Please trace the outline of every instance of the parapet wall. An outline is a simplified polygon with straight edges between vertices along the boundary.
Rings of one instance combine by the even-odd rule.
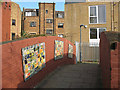
[[[1,45],[2,47],[2,88],[32,88],[36,85],[47,75],[51,72],[55,70],[57,67],[68,64],[75,64],[76,62],[76,47],[69,41],[63,38],[58,37],[54,36],[48,36],[46,37],[39,37],[26,39],[13,42],[12,42],[5,44]],[[44,42],[45,44],[45,54],[46,66],[41,70],[37,73],[32,76],[31,78],[26,81],[24,81],[23,63],[22,58],[22,48],[26,48],[25,47],[40,43],[41,43]],[[62,59],[56,60],[54,59],[55,47],[55,40],[63,41],[64,43],[64,54]],[[73,58],[68,58],[68,46],[70,43],[73,47]]]
[[[102,77],[103,87],[106,88],[120,88],[120,39],[119,39],[120,37],[120,33],[116,32],[104,32],[101,34],[100,47],[100,64],[102,73]]]

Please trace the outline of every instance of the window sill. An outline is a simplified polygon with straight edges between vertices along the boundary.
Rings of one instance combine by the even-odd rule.
[[[91,25],[95,24],[98,25],[103,24],[107,24],[105,23],[88,23]]]

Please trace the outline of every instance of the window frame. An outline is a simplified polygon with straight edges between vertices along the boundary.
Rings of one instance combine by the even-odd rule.
[[[46,14],[48,14],[48,10],[46,10]]]
[[[106,15],[106,5],[92,5],[88,7],[89,9],[89,24],[106,24],[106,20],[104,23],[99,23],[98,16],[99,18],[98,14],[100,12],[98,10],[98,6],[105,6],[105,17]],[[91,23],[90,20],[91,17],[96,17],[94,16],[90,16],[90,8],[92,7],[96,7],[96,11],[97,23]]]
[[[53,34],[53,30],[51,29],[46,29],[46,34],[48,35],[52,35]],[[51,31],[51,33],[47,33],[47,31]]]
[[[47,18],[46,21],[46,23],[53,23],[53,19],[51,19]],[[49,22],[47,22],[47,20],[52,20]]]
[[[60,13],[58,13],[57,16],[59,18],[63,18],[63,15]]]
[[[14,26],[16,26],[16,19],[13,19],[12,20],[12,26]],[[15,24],[13,25],[13,20],[15,21]]]
[[[96,27],[92,27],[90,28],[89,29],[89,42],[90,44],[95,43],[97,44],[98,47],[99,45],[100,40],[99,35],[99,29],[105,29],[106,32],[107,28],[105,27],[98,27],[94,28]],[[97,39],[90,39],[90,29],[97,29]],[[92,46],[93,46],[93,45],[92,44]]]
[[[62,34],[57,34],[59,35],[57,36],[63,38],[65,36]],[[61,37],[60,35],[61,35],[63,36]]]
[[[31,22],[30,21],[30,27],[36,27],[36,22],[34,21]],[[35,24],[35,26],[31,26],[31,23],[33,23],[34,22]]]
[[[61,28],[62,29],[63,28],[64,28],[64,23],[58,23],[58,28],[60,29]],[[59,26],[59,24],[63,24],[63,26],[62,28],[60,27]]]

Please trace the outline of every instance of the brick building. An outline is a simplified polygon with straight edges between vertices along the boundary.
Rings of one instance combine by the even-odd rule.
[[[10,36],[10,40],[14,40],[16,38],[21,37],[21,11],[19,5],[13,2],[11,2],[11,29],[10,33],[11,31]]]
[[[23,19],[22,17],[23,21],[23,25],[22,29],[26,32],[30,34],[47,34],[51,35],[56,33],[54,32],[55,28],[55,22],[54,24],[55,20],[55,3],[39,3],[39,9],[24,9],[23,7]]]
[[[61,31],[59,31],[58,24],[59,22],[60,26],[62,24],[63,26],[64,20],[64,12],[59,12],[61,16],[62,13],[62,17],[56,16],[59,14],[55,12],[55,3],[39,3],[39,9],[24,9],[23,7],[22,22],[22,31],[24,31],[29,34],[39,34],[54,35],[59,35],[57,34],[63,35],[64,32],[62,27],[61,26]]]
[[[57,36],[59,37],[63,37],[64,35],[64,11],[55,11],[55,31]]]
[[[95,44],[99,46],[100,37],[100,33],[104,31],[119,31],[120,29],[120,19],[117,17],[120,17],[120,3],[118,2],[90,2],[86,1],[88,2],[74,2],[75,3],[70,2],[66,2],[65,7],[65,25],[64,32],[67,39],[74,43],[76,42],[74,41],[80,41],[80,25],[82,24],[87,25],[87,28],[82,27],[82,32],[81,36],[82,38],[82,42],[84,42],[92,44],[97,43]],[[92,0],[89,0],[90,1]]]
[[[1,18],[0,22],[1,26],[1,35],[2,33],[1,37],[2,35],[0,42],[7,41],[11,40],[10,39],[10,24],[11,10],[11,2],[0,2],[0,9],[1,13],[0,17],[1,15],[0,19]],[[10,1],[11,0],[9,0],[9,1]]]

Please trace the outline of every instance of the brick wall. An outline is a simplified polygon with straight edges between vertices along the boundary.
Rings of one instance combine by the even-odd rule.
[[[21,10],[18,4],[17,4],[13,2],[11,2],[11,24],[10,22],[11,27],[10,36],[10,40],[12,40],[12,33],[15,33],[15,38],[20,37],[21,37]],[[16,20],[15,25],[12,25],[12,19],[15,19]]]
[[[56,18],[55,21],[55,30],[57,37],[58,35],[59,34],[63,34],[64,36],[64,18]],[[58,23],[63,23],[63,28],[58,28]]]
[[[9,41],[10,39],[10,24],[11,10],[11,2],[7,2],[6,6],[4,1],[3,3],[2,1],[2,41]],[[9,7],[10,5],[10,9]]]
[[[112,41],[111,39],[107,37],[107,34],[103,33],[101,34],[100,47],[100,63],[102,74],[103,87],[106,88],[120,88],[120,42],[115,40],[114,42],[113,38],[114,38],[116,37],[112,37]],[[119,38],[118,36],[120,35],[117,35],[117,38]],[[109,36],[111,36],[110,34]]]
[[[59,66],[61,66],[67,64],[75,64],[76,58],[75,56],[76,52],[76,47],[69,41],[63,38],[61,38],[53,36],[49,36],[47,37],[39,37],[27,39],[17,41],[8,43],[2,45],[2,88],[33,88],[39,82],[48,74],[54,70]],[[25,82],[24,81],[22,67],[22,61],[21,48],[39,43],[42,43],[40,42],[45,42],[46,61],[46,67],[44,68]],[[59,40],[64,41],[64,58],[60,60],[54,60],[54,40]],[[74,51],[73,53],[74,55],[73,59],[69,59],[67,56],[68,52],[68,45],[69,43],[73,45]]]

